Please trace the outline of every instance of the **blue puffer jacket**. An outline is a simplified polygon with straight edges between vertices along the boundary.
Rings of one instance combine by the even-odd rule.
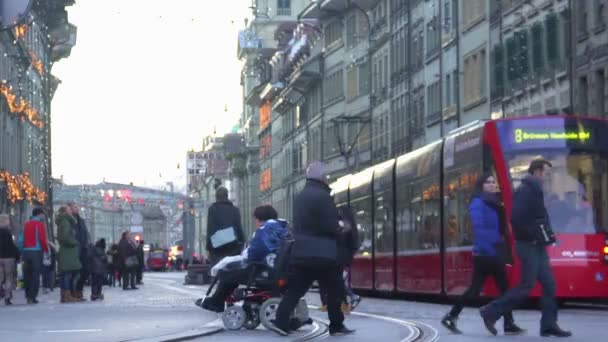
[[[247,252],[247,262],[261,262],[268,254],[276,252],[276,251],[280,246],[281,241],[289,235],[288,225],[286,221],[282,220],[269,220],[264,223],[264,225],[256,230],[249,244]]]
[[[469,206],[469,212],[474,234],[473,253],[476,256],[496,256],[497,254],[495,244],[501,241],[499,216],[495,208],[481,198],[476,196],[471,202]]]

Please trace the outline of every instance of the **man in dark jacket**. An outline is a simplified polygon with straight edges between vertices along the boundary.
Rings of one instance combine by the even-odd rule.
[[[328,313],[330,321],[330,335],[341,335],[350,334],[354,332],[343,325],[344,316],[340,308],[341,299],[343,298],[342,269],[336,264],[335,266],[319,267],[298,265],[292,269],[288,279],[288,289],[277,310],[276,319],[272,328],[276,332],[285,336],[289,331],[290,313],[294,310],[300,300],[306,293],[316,279],[320,287],[327,291]],[[339,233],[339,214],[330,194],[331,190],[327,183],[327,176],[326,165],[320,162],[313,162],[307,169],[307,181],[304,188],[294,201],[294,233],[297,244],[298,234],[325,237],[337,240]]]
[[[19,257],[19,252],[17,246],[14,244],[13,237],[10,230],[10,217],[6,214],[0,214],[0,287],[4,287],[4,300],[6,305],[12,305],[12,293],[15,282],[15,265],[16,261]]]
[[[74,227],[75,236],[79,243],[80,247],[79,256],[82,267],[79,276],[77,283],[76,281],[75,295],[77,299],[84,300],[83,290],[86,282],[88,280],[90,273],[90,269],[88,261],[89,253],[89,249],[91,245],[89,233],[84,220],[79,216],[80,209],[76,203],[72,202],[69,205],[71,209],[74,220]]]
[[[550,336],[567,337],[571,336],[571,332],[562,330],[557,324],[557,314],[558,308],[555,298],[556,287],[545,245],[539,237],[539,221],[549,225],[549,219],[544,203],[542,182],[552,167],[551,163],[543,159],[538,159],[531,162],[528,170],[529,174],[522,180],[521,184],[514,193],[511,220],[516,242],[516,250],[521,262],[521,279],[517,286],[506,292],[503,296],[480,309],[480,313],[489,332],[496,336],[497,331],[494,325],[499,318],[526,300],[535,283],[539,281],[543,289],[542,304],[542,314],[540,332],[541,336]]]
[[[207,231],[206,248],[212,265],[214,265],[226,256],[230,256],[239,255],[242,251],[245,240],[241,222],[241,217],[239,209],[228,200],[228,193],[227,189],[223,187],[219,187],[216,191],[216,202],[209,207],[207,221]],[[236,239],[235,241],[219,246],[214,246],[212,242],[212,238],[216,232],[228,228],[233,228]]]
[[[144,244],[144,240],[140,240],[138,245],[137,248],[137,254],[138,264],[136,274],[136,281],[137,285],[142,285],[143,283],[143,272],[145,268],[145,261]]]

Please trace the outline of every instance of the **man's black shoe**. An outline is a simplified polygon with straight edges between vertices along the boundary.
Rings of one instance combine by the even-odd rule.
[[[497,320],[491,317],[490,316],[487,312],[487,308],[485,306],[481,308],[480,309],[480,315],[483,320],[484,324],[486,328],[492,335],[496,336],[498,332],[496,328],[495,329],[495,324]]]
[[[554,327],[549,329],[542,330],[541,332],[541,336],[544,337],[549,337],[553,336],[558,337],[568,337],[572,336],[572,332],[563,330],[557,326]]]
[[[270,323],[271,323],[269,327],[271,330],[281,335],[282,336],[288,336],[288,332],[286,330],[279,327],[275,325],[275,320],[271,320]]]
[[[205,298],[201,303],[200,305],[202,308],[213,312],[220,313],[224,312],[224,308],[223,304],[222,306],[214,304],[209,298]],[[197,302],[198,304],[198,299]]]
[[[441,320],[441,324],[447,329],[454,334],[462,334],[462,332],[458,329],[456,324],[457,318],[453,317],[448,314]]]
[[[333,336],[340,336],[349,335],[355,333],[356,330],[352,330],[347,328],[346,326],[342,326],[341,328],[333,330],[334,329],[330,329],[330,335]]]

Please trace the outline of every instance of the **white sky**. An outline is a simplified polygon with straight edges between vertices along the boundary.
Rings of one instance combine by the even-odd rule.
[[[237,58],[237,31],[244,28],[244,18],[250,15],[250,0],[81,0],[69,9],[69,20],[78,27],[78,39],[70,57],[56,64],[52,72],[62,80],[53,101],[52,114],[52,147],[53,177],[63,176],[68,184],[95,183],[103,181],[129,183],[142,186],[156,186],[171,181],[184,186],[186,173],[185,164],[187,150],[201,147],[203,137],[211,133],[216,125],[218,133],[226,131],[236,124],[242,108],[240,78],[241,63]],[[224,112],[224,105],[228,105],[228,113]]]

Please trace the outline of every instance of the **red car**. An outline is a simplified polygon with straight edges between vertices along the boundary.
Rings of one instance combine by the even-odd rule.
[[[147,265],[148,269],[155,271],[166,271],[169,258],[168,257],[168,252],[164,250],[154,250],[150,252],[147,261]]]

